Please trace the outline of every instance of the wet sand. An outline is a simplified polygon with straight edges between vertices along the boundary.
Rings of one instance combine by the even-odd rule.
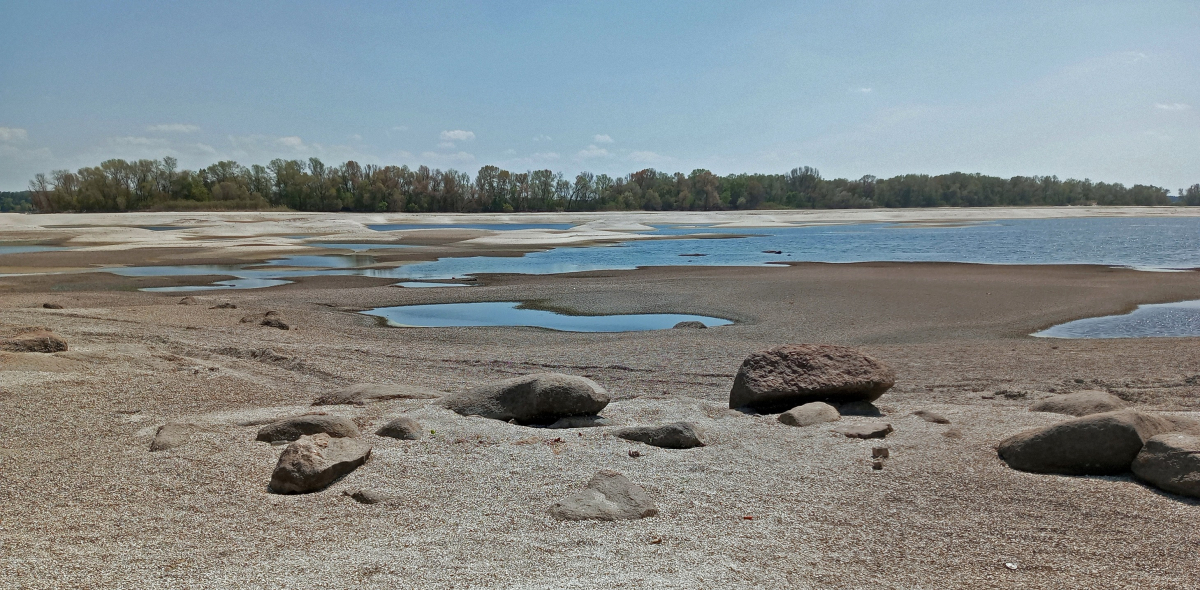
[[[1061,340],[1030,338],[1029,333],[1070,319],[1128,311],[1138,304],[1200,298],[1200,273],[1147,273],[1102,267],[871,263],[807,264],[770,268],[660,268],[547,276],[483,275],[471,289],[402,289],[381,278],[315,277],[271,289],[166,294],[135,291],[175,279],[122,277],[101,273],[0,277],[0,326],[47,325],[70,342],[71,350],[50,355],[2,353],[0,365],[0,573],[12,587],[56,587],[785,588],[1193,588],[1200,577],[1200,503],[1156,491],[1128,477],[1069,477],[1015,472],[996,458],[995,444],[1006,435],[1063,418],[1026,411],[1031,402],[1064,391],[1105,388],[1140,408],[1200,416],[1200,339]],[[276,496],[265,489],[280,448],[253,441],[258,422],[309,411],[313,397],[350,383],[396,382],[454,392],[487,381],[543,370],[590,376],[615,397],[604,413],[620,426],[690,419],[706,431],[710,445],[679,452],[613,439],[606,428],[550,431],[455,415],[428,399],[318,408],[356,419],[375,450],[367,464],[319,494]],[[845,439],[820,426],[796,428],[726,409],[729,387],[741,359],[754,350],[796,341],[857,345],[896,368],[899,382],[879,403],[896,431],[884,441],[893,455],[881,472],[870,467],[871,442]],[[721,328],[614,334],[575,334],[528,328],[387,328],[357,311],[383,305],[515,300],[584,313],[687,313],[726,317],[738,323]],[[561,523],[545,509],[605,468],[622,472],[654,497],[661,514],[641,521]],[[165,452],[148,452],[155,428],[167,422],[189,422],[201,429],[187,445]],[[399,441],[368,434],[402,412],[436,433],[418,441]],[[340,493],[365,486],[396,495],[394,504],[360,505]],[[153,251],[153,256],[232,262],[223,249]],[[283,331],[238,320],[271,309],[296,329]],[[54,252],[53,266],[86,268],[91,254]],[[930,424],[910,415],[921,408],[943,413],[952,424]],[[438,248],[476,248],[450,239]],[[209,309],[226,301],[238,309]],[[179,305],[188,294],[200,304]]]

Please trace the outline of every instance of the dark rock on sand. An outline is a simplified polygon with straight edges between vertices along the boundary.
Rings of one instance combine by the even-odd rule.
[[[312,406],[335,405],[363,405],[369,402],[382,401],[397,399],[429,399],[441,397],[442,392],[412,386],[396,384],[382,384],[360,383],[343,388],[320,396],[312,402]]]
[[[674,325],[672,329],[707,329],[707,326],[703,323],[699,321],[683,321]]]
[[[46,309],[63,309],[63,306],[59,304],[55,303],[45,303],[41,306]]]
[[[919,417],[928,422],[939,424],[949,424],[950,420],[938,413],[927,410],[919,410],[912,413],[912,415]]]
[[[625,428],[612,432],[615,437],[640,442],[657,447],[675,449],[684,449],[705,446],[694,425],[687,422],[677,422],[656,426],[645,426]]]
[[[194,297],[190,296],[186,296],[181,299],[178,303],[180,305],[194,305],[199,304],[199,300]]]
[[[592,415],[590,416],[570,416],[559,419],[553,423],[548,425],[547,428],[552,429],[586,428],[611,426],[613,421],[600,416]]]
[[[1200,499],[1200,437],[1182,433],[1168,433],[1151,437],[1145,444],[1132,463],[1130,468],[1138,478],[1160,489],[1173,493]]]
[[[870,439],[879,438],[884,438],[894,430],[890,424],[879,422],[865,422],[867,423],[853,424],[840,427],[833,430],[835,432],[850,438]]]
[[[1064,414],[1078,417],[1094,414],[1114,411],[1126,408],[1124,401],[1117,397],[1103,391],[1080,391],[1073,393],[1058,395],[1035,403],[1030,407],[1030,411]]]
[[[48,328],[40,327],[26,327],[14,330],[0,340],[0,350],[11,352],[55,353],[68,350],[67,342],[62,338],[52,333]]]
[[[335,480],[362,465],[370,457],[371,447],[361,441],[350,438],[335,438],[323,433],[303,437],[288,445],[281,454],[271,478],[270,490],[275,493],[286,494],[314,492],[323,489]]]
[[[256,437],[257,441],[272,443],[294,441],[305,435],[314,435],[320,433],[324,433],[336,438],[356,438],[362,435],[353,421],[345,417],[317,414],[299,416],[278,421],[267,425],[260,429]]]
[[[810,426],[816,424],[837,421],[841,419],[841,415],[836,408],[823,402],[813,402],[798,406],[780,414],[778,418],[779,422],[787,425],[801,427]]]
[[[359,503],[371,505],[380,503],[387,502],[393,499],[391,495],[375,490],[365,488],[352,491],[348,490],[342,493]]]
[[[167,450],[179,447],[187,443],[191,436],[199,429],[194,425],[190,424],[168,423],[158,428],[154,439],[149,448],[150,452],[155,452]]]
[[[783,411],[802,404],[820,401],[836,405],[859,401],[873,402],[895,383],[895,374],[891,369],[872,357],[851,348],[841,346],[800,344],[783,346],[751,354],[742,364],[737,374],[730,394],[729,407],[734,408],[748,407],[760,411]]]
[[[263,314],[254,314],[245,316],[240,319],[240,323],[255,323],[261,326],[271,327],[286,330],[290,329],[289,325],[283,321],[279,313],[273,310],[268,311]]]
[[[419,439],[423,436],[424,430],[422,426],[415,420],[408,417],[401,416],[393,419],[379,429],[376,433],[377,435],[404,440],[415,440]]]
[[[238,305],[227,302],[223,302],[209,308],[212,309],[237,309]]]
[[[869,402],[865,401],[855,401],[847,403],[842,403],[835,406],[841,416],[881,417],[884,415],[880,408]]]
[[[1120,410],[1072,419],[1053,425],[1016,434],[1002,441],[998,447],[999,456],[1012,468],[1029,472],[1077,475],[1099,475],[1126,472],[1148,439],[1160,434],[1172,431],[1175,424],[1162,417],[1133,410]]]
[[[462,415],[476,415],[506,421],[512,420],[522,424],[551,424],[563,417],[594,415],[608,405],[609,398],[604,388],[588,378],[556,373],[542,373],[509,379],[480,386],[463,393],[452,395],[444,399],[443,404],[448,408]]]
[[[632,520],[658,515],[658,509],[643,489],[615,471],[604,470],[597,473],[589,482],[586,489],[554,504],[549,510],[550,514],[557,519],[574,521],[585,520]]]

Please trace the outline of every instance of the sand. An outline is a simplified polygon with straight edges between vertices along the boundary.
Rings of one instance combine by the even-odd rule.
[[[1063,418],[1028,411],[1029,404],[1058,392],[1104,388],[1142,409],[1200,417],[1200,343],[1197,339],[1061,340],[1030,338],[1029,333],[1070,319],[1127,311],[1138,304],[1200,298],[1200,275],[1092,267],[876,263],[759,268],[661,268],[548,276],[485,276],[469,289],[401,289],[375,278],[318,277],[271,289],[192,294],[199,305],[178,305],[184,294],[141,293],[134,288],[170,282],[91,272],[0,277],[0,326],[44,325],[69,340],[72,350],[51,355],[3,354],[0,366],[0,587],[580,588],[1194,588],[1200,576],[1200,503],[1156,491],[1128,477],[1068,477],[1015,472],[996,458],[995,444],[1009,434]],[[748,352],[789,342],[825,342],[857,346],[896,368],[899,382],[879,402],[896,431],[885,440],[891,455],[882,471],[871,470],[871,442],[833,435],[836,424],[799,428],[725,408],[734,372]],[[690,419],[705,431],[710,446],[686,450],[659,449],[611,437],[609,428],[549,431],[459,416],[428,400],[398,400],[358,406],[309,407],[316,395],[356,382],[401,383],[455,393],[478,383],[539,371],[560,371],[595,378],[615,397],[603,413],[619,427]],[[435,432],[416,442],[364,435],[375,449],[368,463],[319,494],[271,495],[266,486],[281,448],[253,441],[259,423],[316,409],[354,418],[367,433],[403,413]],[[579,335],[527,328],[385,328],[357,311],[385,304],[529,300],[586,313],[693,313],[731,318],[738,323],[715,329]],[[615,469],[646,489],[661,511],[656,517],[631,522],[557,522],[545,510],[582,486],[600,469]],[[51,254],[24,271],[164,259],[230,261],[224,248],[156,246]],[[198,432],[187,445],[165,452],[148,452],[155,428],[170,421],[196,424]],[[273,309],[297,329],[286,331],[239,322],[242,316]],[[0,234],[53,236],[80,230],[34,227],[50,216],[18,216],[36,221],[20,231],[0,220]],[[341,493],[366,487],[398,497],[389,503],[362,506]],[[479,249],[460,243],[489,233],[446,238],[435,250]],[[952,424],[930,424],[910,414],[923,408],[943,414]],[[270,214],[315,225],[343,221]],[[205,213],[174,216],[233,226]],[[99,225],[129,218],[97,216]],[[225,301],[238,309],[209,309]]]

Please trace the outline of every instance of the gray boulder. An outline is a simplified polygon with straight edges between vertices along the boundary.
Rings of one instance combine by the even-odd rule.
[[[616,430],[613,435],[622,439],[640,442],[657,447],[675,449],[685,449],[706,446],[694,425],[687,422],[676,422],[657,426],[647,426],[633,427]]]
[[[1016,434],[1002,441],[998,447],[999,456],[1012,468],[1029,472],[1077,475],[1096,475],[1120,473],[1127,471],[1147,440],[1157,435],[1174,430],[1174,424],[1162,417],[1133,410],[1121,410],[1071,419],[1057,424]]]
[[[658,509],[643,489],[615,471],[604,470],[597,473],[589,482],[584,490],[560,501],[550,507],[549,512],[554,518],[573,521],[588,520],[632,520],[658,515]]]
[[[357,438],[362,435],[354,422],[344,417],[321,414],[309,414],[286,419],[271,423],[261,428],[258,432],[256,440],[263,442],[273,443],[294,441],[305,435],[314,435],[318,433],[324,433],[336,438]]]
[[[1200,498],[1200,436],[1178,433],[1168,433],[1150,437],[1131,464],[1132,471],[1139,478],[1162,490],[1177,494],[1196,498]]]
[[[884,438],[894,430],[890,424],[879,422],[867,422],[865,423],[853,424],[840,427],[833,430],[835,432],[850,438],[870,439],[879,438]]]
[[[609,403],[609,397],[604,388],[588,378],[556,373],[541,373],[495,382],[474,388],[466,392],[449,396],[443,400],[444,406],[462,415],[476,415],[504,421],[515,421],[521,424],[552,424],[562,417],[595,415]]]
[[[191,435],[199,430],[196,425],[175,423],[169,423],[159,427],[154,438],[149,448],[150,452],[157,452],[172,449],[186,444],[190,439]]]
[[[800,344],[783,346],[751,354],[742,364],[736,376],[730,393],[729,408],[747,407],[760,411],[783,411],[802,404],[820,401],[836,405],[859,401],[872,402],[894,385],[895,375],[891,369],[872,357],[851,348],[833,345]]]
[[[364,405],[369,402],[384,401],[396,399],[430,399],[440,397],[443,393],[429,389],[399,384],[385,384],[359,383],[321,395],[312,402],[312,406],[337,405]]]
[[[417,440],[422,437],[424,430],[420,424],[415,420],[408,417],[400,416],[390,421],[382,427],[376,433],[377,435],[404,440]]]
[[[840,420],[841,416],[837,409],[830,405],[823,402],[813,402],[798,406],[780,414],[778,418],[779,422],[792,426],[803,427],[821,423],[832,422]]]
[[[1200,436],[1200,420],[1186,416],[1170,415],[1163,415],[1163,417],[1170,421],[1174,426],[1173,431],[1193,435]]]
[[[343,475],[351,472],[367,460],[371,452],[370,446],[358,440],[349,438],[335,438],[323,433],[303,437],[285,447],[273,472],[269,488],[272,492],[282,494],[307,493],[321,490]]]
[[[1094,414],[1114,411],[1126,408],[1125,402],[1119,398],[1103,391],[1080,391],[1072,393],[1059,395],[1035,403],[1030,407],[1030,411],[1057,413],[1079,417]]]

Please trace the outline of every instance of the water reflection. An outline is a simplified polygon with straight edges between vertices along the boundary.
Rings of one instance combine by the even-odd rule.
[[[668,329],[683,321],[698,321],[709,327],[732,324],[730,320],[705,316],[682,314],[630,314],[608,315],[567,315],[549,311],[522,308],[520,302],[483,302],[471,303],[416,305],[378,308],[361,313],[386,319],[389,325],[397,327],[457,327],[516,326],[537,327],[570,332],[624,332]]]

